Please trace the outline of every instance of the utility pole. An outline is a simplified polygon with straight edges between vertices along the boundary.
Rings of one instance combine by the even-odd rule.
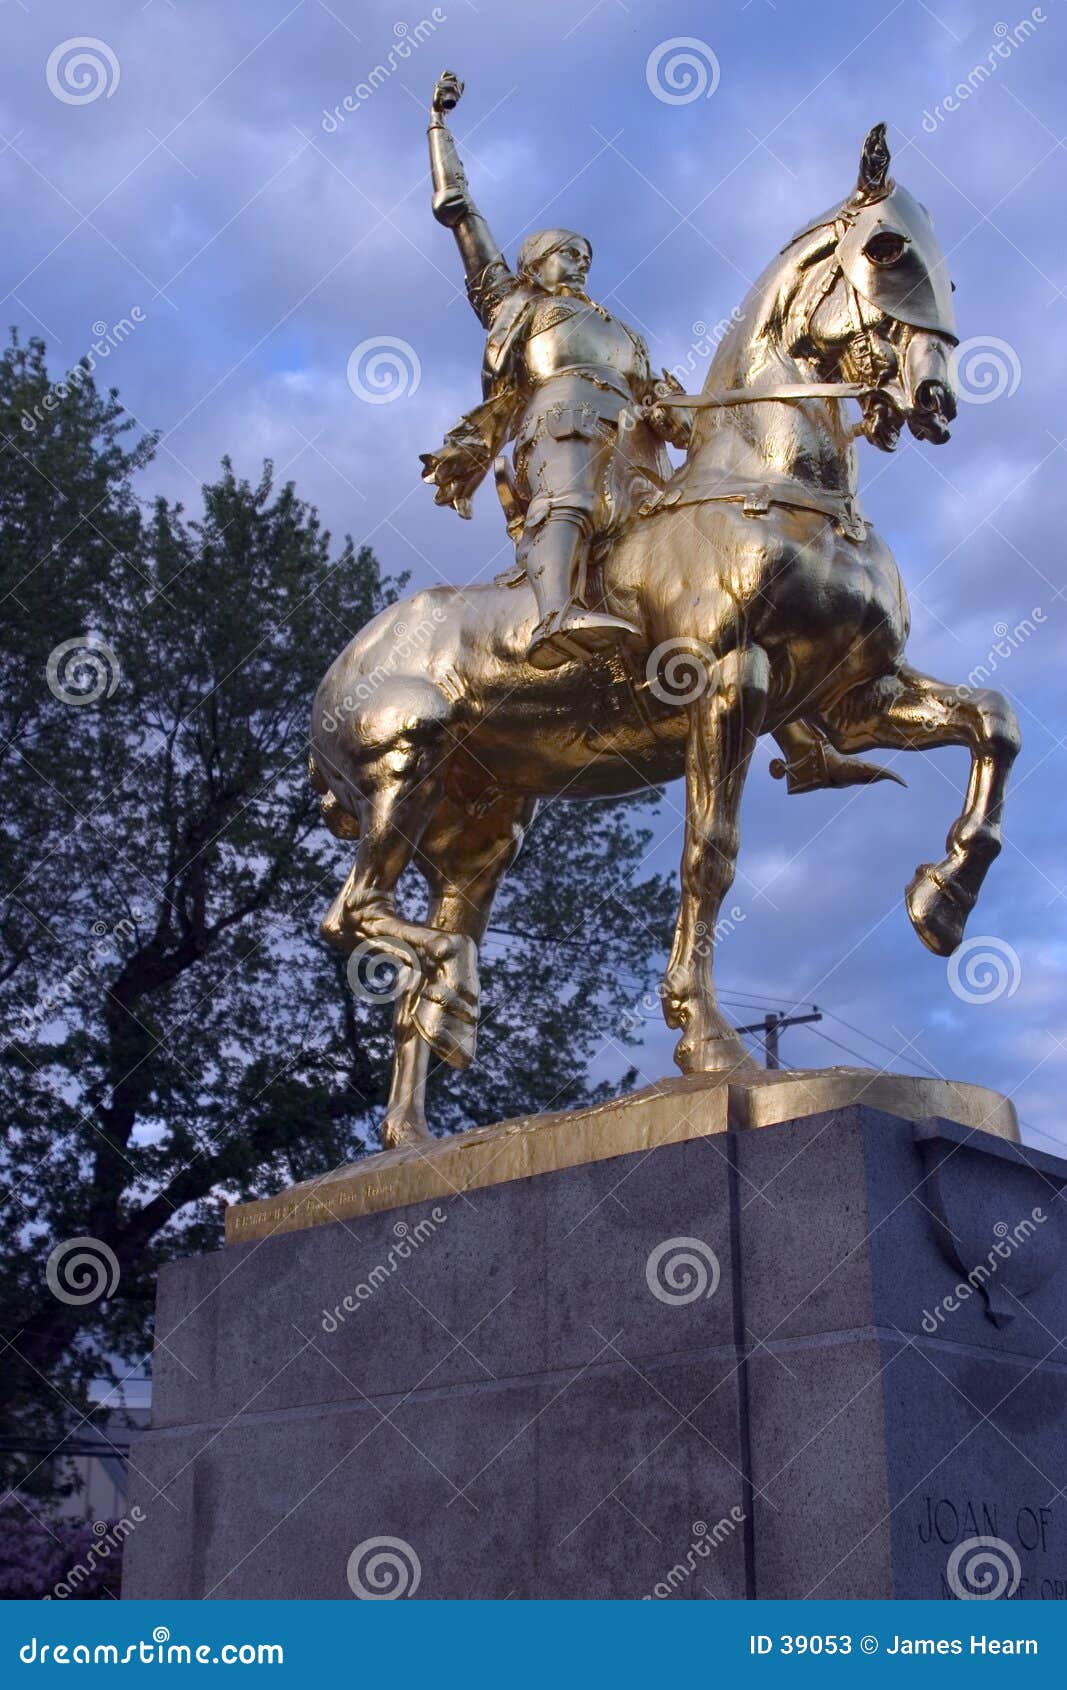
[[[740,1033],[759,1033],[762,1037],[765,1050],[766,1066],[768,1070],[780,1069],[779,1050],[779,1036],[781,1031],[791,1026],[820,1022],[823,1014],[813,1004],[811,1013],[799,1015],[789,1015],[782,1012],[768,1012],[762,1022],[743,1026],[736,1030]]]

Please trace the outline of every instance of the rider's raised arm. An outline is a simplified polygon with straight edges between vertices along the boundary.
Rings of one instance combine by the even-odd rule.
[[[445,71],[434,86],[428,135],[433,191],[432,210],[437,221],[452,229],[464,266],[468,296],[478,317],[488,327],[499,303],[517,284],[486,222],[470,196],[466,176],[444,117],[456,106],[464,88],[454,73]]]

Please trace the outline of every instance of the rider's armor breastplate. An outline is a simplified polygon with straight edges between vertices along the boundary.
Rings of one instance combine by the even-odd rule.
[[[533,386],[575,367],[606,372],[608,380],[621,381],[629,394],[641,373],[640,355],[633,338],[619,322],[578,299],[554,296],[538,306],[526,338],[525,363],[528,380]]]

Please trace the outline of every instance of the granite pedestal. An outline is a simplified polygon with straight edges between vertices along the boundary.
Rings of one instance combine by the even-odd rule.
[[[1066,1163],[944,1117],[912,1119],[858,1102],[763,1126],[741,1127],[708,1083],[677,1085],[629,1101],[640,1147],[491,1184],[486,1153],[470,1186],[453,1169],[442,1195],[272,1234],[163,1269],[159,1291],[152,1430],[132,1446],[130,1500],[145,1516],[127,1542],[125,1596],[139,1598],[601,1598],[940,1597],[958,1594],[975,1538],[995,1539],[1008,1594],[1067,1596],[1067,1274],[1064,1270]]]

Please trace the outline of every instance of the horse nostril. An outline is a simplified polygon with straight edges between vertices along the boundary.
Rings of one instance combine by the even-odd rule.
[[[916,404],[918,409],[925,413],[937,413],[949,420],[956,416],[956,404],[953,395],[943,382],[934,378],[929,378],[921,381],[916,390]]]

